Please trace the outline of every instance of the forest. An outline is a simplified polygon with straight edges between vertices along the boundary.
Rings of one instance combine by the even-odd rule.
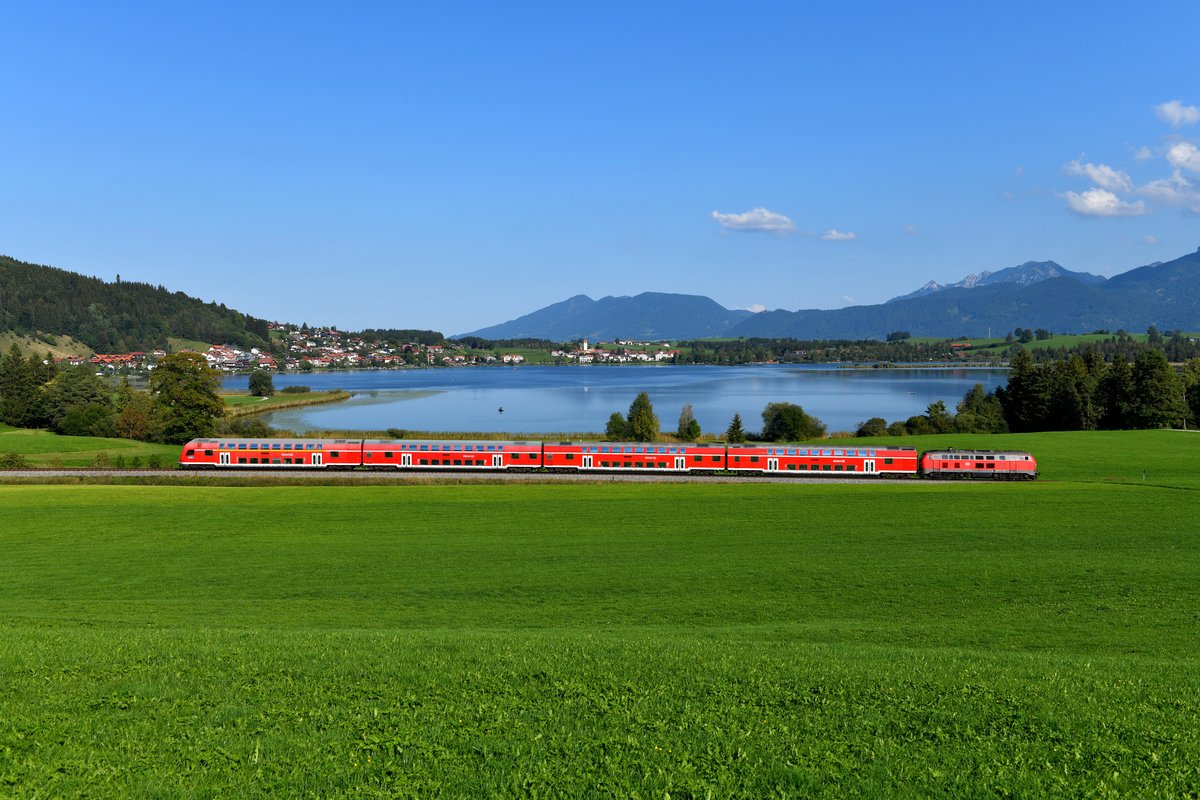
[[[112,283],[55,268],[22,262],[0,255],[0,329],[36,336],[43,333],[72,336],[97,352],[106,353],[167,349],[168,337],[236,345],[244,349],[269,347],[268,323],[214,303],[206,303],[179,292],[169,292],[165,287],[119,280]]]

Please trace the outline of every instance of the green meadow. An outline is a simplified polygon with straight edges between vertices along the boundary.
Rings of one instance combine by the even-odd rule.
[[[529,484],[353,486],[0,486],[0,796],[610,797],[987,796],[1195,796],[1200,787],[1200,433],[1115,432],[948,438],[958,446],[1028,447],[1040,458],[1044,479],[1033,484]],[[904,444],[945,447],[947,438],[912,438]]]
[[[180,447],[113,438],[64,436],[49,431],[14,428],[0,423],[0,455],[11,454],[18,456],[30,466],[41,468],[84,467],[97,465],[97,456],[105,464],[111,466],[120,458],[128,465],[136,458],[144,467],[151,457],[156,457],[165,468],[179,463]]]

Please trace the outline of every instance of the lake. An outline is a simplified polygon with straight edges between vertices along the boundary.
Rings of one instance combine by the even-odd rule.
[[[302,432],[316,430],[384,430],[388,428],[435,431],[550,433],[603,431],[612,412],[626,413],[636,394],[647,391],[664,431],[675,430],[682,405],[689,402],[704,432],[722,432],[738,412],[747,431],[760,429],[762,408],[769,402],[792,401],[823,421],[830,431],[853,430],[864,420],[878,415],[892,421],[923,413],[929,404],[942,399],[950,410],[976,382],[990,390],[1007,382],[1008,370],[952,368],[840,369],[830,365],[679,366],[583,366],[577,365],[350,371],[274,375],[276,389],[301,383],[315,390],[344,389],[355,393],[349,401],[276,412],[262,417],[270,426]],[[230,390],[247,390],[248,376],[228,376],[223,385]]]

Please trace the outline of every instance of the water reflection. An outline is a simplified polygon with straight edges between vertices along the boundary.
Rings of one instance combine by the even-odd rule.
[[[339,372],[275,375],[276,388],[303,383],[318,391],[339,388],[355,392],[355,397],[341,403],[282,411],[263,417],[269,425],[295,430],[383,430],[389,428],[440,431],[507,431],[537,433],[602,431],[612,411],[625,412],[638,392],[648,391],[664,430],[674,430],[682,404],[691,403],[696,417],[705,431],[723,431],[737,412],[748,430],[760,426],[762,408],[769,402],[796,402],[826,423],[830,431],[851,430],[870,417],[879,416],[891,421],[922,413],[930,403],[942,399],[951,409],[976,382],[989,390],[1007,381],[1007,371],[995,369],[853,369],[774,365],[735,367],[693,366],[595,366],[437,369]],[[247,376],[227,378],[227,388],[246,389]]]

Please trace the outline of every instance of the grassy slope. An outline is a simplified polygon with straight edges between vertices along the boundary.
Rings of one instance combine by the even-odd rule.
[[[0,486],[0,794],[253,794],[661,796],[925,793],[954,794],[1184,794],[1200,787],[1200,688],[1195,640],[1200,549],[1194,533],[1200,483],[1200,435],[1155,432],[987,438],[989,445],[1033,445],[1050,480],[1030,485],[481,486],[248,488]]]
[[[0,354],[7,355],[14,342],[25,355],[35,354],[40,358],[48,352],[54,357],[79,356],[91,356],[93,351],[86,345],[66,335],[55,335],[56,344],[52,345],[34,337],[19,335],[11,331],[2,331],[0,335]]]
[[[100,452],[108,454],[110,461],[119,457],[129,460],[137,456],[144,462],[150,455],[157,455],[165,467],[179,462],[180,446],[154,444],[124,439],[65,436],[42,430],[17,429],[0,423],[0,453],[16,453],[22,455],[33,467],[79,467],[92,465]]]

